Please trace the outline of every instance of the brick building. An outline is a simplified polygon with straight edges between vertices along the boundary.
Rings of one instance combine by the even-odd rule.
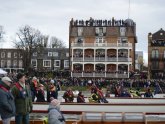
[[[17,49],[0,49],[0,68],[1,68],[7,71],[8,72],[14,72],[12,71],[17,72],[21,70],[24,70],[23,64],[23,60],[22,51],[21,51]]]
[[[164,78],[165,80],[165,31],[162,29],[160,29],[160,30],[152,34],[153,33],[149,33],[148,36],[148,66],[150,78],[159,79]]]
[[[134,71],[135,67],[135,44],[137,43],[136,34],[136,25],[134,21],[130,19],[122,20],[116,20],[113,18],[110,20],[95,20],[92,18],[88,19],[90,20],[73,20],[73,18],[70,22],[69,33],[69,43],[70,59],[70,63],[71,77],[88,77],[93,78],[91,77],[114,78],[128,78],[129,76],[129,71]]]
[[[39,72],[49,72],[53,71],[55,72],[59,71],[63,72],[67,70],[68,72],[69,68],[69,49],[67,48],[45,48],[41,51],[35,51],[32,56],[31,61],[31,67],[35,70]]]

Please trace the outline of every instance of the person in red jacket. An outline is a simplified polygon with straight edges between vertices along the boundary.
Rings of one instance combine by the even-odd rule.
[[[63,98],[66,100],[64,101],[68,103],[69,102],[73,102],[74,98],[74,95],[72,90],[70,89],[72,88],[68,88],[66,92],[64,93]]]

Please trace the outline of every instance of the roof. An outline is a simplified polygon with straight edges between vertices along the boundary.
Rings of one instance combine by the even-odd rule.
[[[160,39],[165,40],[165,32],[161,27],[161,29],[153,34],[152,37],[153,40],[157,40]]]

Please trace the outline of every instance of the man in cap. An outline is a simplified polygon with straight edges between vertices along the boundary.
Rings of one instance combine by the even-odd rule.
[[[25,83],[25,75],[21,73],[18,73],[17,76],[18,82],[13,86],[11,90],[12,90],[12,93],[15,98],[16,112],[16,114],[15,118],[16,124],[29,124],[29,114],[32,110],[32,99],[31,92],[29,86],[28,87]]]
[[[14,98],[10,91],[10,86],[12,82],[10,78],[8,77],[3,77],[1,81],[3,81],[0,84],[0,114],[2,119],[2,123],[5,124],[10,124],[11,117],[15,115],[15,107]]]

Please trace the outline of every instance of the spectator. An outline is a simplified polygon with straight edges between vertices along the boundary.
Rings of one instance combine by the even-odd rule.
[[[53,97],[55,99],[57,99],[58,95],[58,92],[55,85],[53,84],[55,83],[54,80],[51,80],[48,87],[47,96],[47,102],[50,102],[50,98]]]
[[[65,119],[63,115],[60,110],[60,101],[56,100],[58,99],[50,98],[51,100],[51,102],[48,109],[48,124],[65,124]]]
[[[44,86],[45,85],[41,84],[40,83],[39,88],[36,93],[37,100],[35,101],[38,102],[45,102],[45,97]]]
[[[77,99],[77,103],[85,103],[84,95],[83,95],[81,91],[78,93]]]
[[[144,97],[149,97],[153,98],[153,95],[150,88],[148,88],[144,95]]]
[[[39,82],[38,84],[38,79],[35,77],[33,77],[32,80],[31,84],[30,84],[32,96],[32,101],[34,102],[35,99],[38,86]]]
[[[90,103],[100,103],[100,101],[99,97],[97,93],[97,90],[91,90],[91,95],[88,99]]]
[[[12,81],[11,80],[9,77],[4,77],[3,76],[2,81],[0,84],[0,114],[2,119],[2,123],[5,124],[10,124],[11,117],[15,115],[15,107],[14,98],[10,91],[10,86]]]
[[[29,124],[29,114],[32,110],[32,99],[30,87],[27,85],[25,85],[25,75],[21,73],[18,73],[17,76],[18,82],[13,86],[11,90],[14,97],[15,98],[16,112],[15,120],[16,124]]]
[[[70,89],[72,88],[68,88],[66,92],[64,93],[63,97],[65,100],[65,102],[73,102],[74,99],[74,95],[72,90]]]

